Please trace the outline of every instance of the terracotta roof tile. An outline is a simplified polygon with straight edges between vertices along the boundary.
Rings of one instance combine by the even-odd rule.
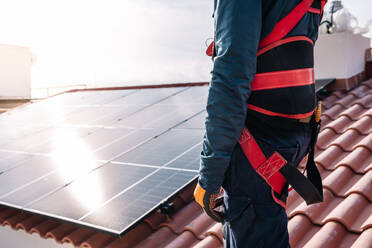
[[[372,228],[368,228],[370,229],[365,230],[357,239],[353,244],[351,247],[352,248],[369,247],[371,247],[372,241]]]
[[[25,231],[28,232],[29,232],[32,227],[36,226],[44,221],[45,221],[45,217],[37,216],[35,215],[23,220],[18,223],[17,222],[16,229],[20,229]]]
[[[335,196],[342,197],[346,197],[353,193],[357,193],[363,195],[367,200],[372,201],[372,192],[371,188],[372,184],[372,171],[369,172],[363,175],[356,175],[349,167],[345,166],[340,166],[326,177],[323,180],[323,187],[331,191]]]
[[[62,240],[63,238],[71,233],[77,229],[77,227],[66,223],[59,225],[52,229],[47,232],[46,231],[45,237],[48,238],[52,238],[56,240],[57,241]]]
[[[163,227],[159,229],[141,242],[135,247],[160,247],[163,245],[167,244],[176,238],[178,236],[173,232],[172,232],[171,228],[168,227],[170,226],[163,226]]]
[[[351,246],[354,242],[357,239],[358,235],[348,233],[342,225],[336,222],[327,223],[311,237],[311,239],[300,247],[309,248],[316,248],[331,247],[346,248]]]
[[[333,133],[341,134],[351,125],[349,125],[352,121],[351,119],[345,116],[340,116],[340,117],[328,124],[322,131],[323,132],[328,129],[333,129],[331,130],[335,132]]]
[[[289,193],[287,205],[287,211],[289,219],[288,227],[291,247],[343,247],[366,248],[372,247],[372,118],[372,78],[350,92],[337,91],[333,93],[323,101],[324,111],[322,118],[322,128],[316,150],[315,159],[323,179],[324,187],[324,202],[307,206],[294,190]],[[9,208],[0,206],[0,223],[9,225],[13,228],[19,228],[31,233],[35,232],[44,237],[54,237],[58,242],[69,243],[77,247],[106,247],[110,248],[149,247],[166,247],[170,248],[181,247],[223,247],[221,225],[217,224],[207,217],[193,200],[193,189],[196,184],[191,184],[173,200],[175,212],[168,215],[157,212],[149,217],[121,238],[75,226],[71,224],[63,223],[43,217],[31,216]],[[300,166],[306,163],[305,159]]]
[[[372,134],[367,136],[363,135],[361,135],[356,131],[352,129],[351,129],[340,135],[337,134],[332,131],[330,131],[334,133],[332,136],[329,131],[328,134],[323,136],[324,135],[322,135],[324,131],[333,130],[331,129],[325,129],[319,136],[319,142],[321,142],[317,144],[317,148],[320,149],[324,150],[332,146],[337,146],[341,148],[344,152],[351,152],[357,147],[362,145],[372,151]],[[363,142],[361,141],[364,140]]]
[[[223,244],[221,244],[220,240],[214,236],[210,235],[201,241],[191,247],[196,248],[222,248],[223,246]]]
[[[96,233],[94,231],[83,228],[80,228],[73,231],[69,234],[64,236],[61,241],[63,243],[69,243],[76,247],[81,245],[84,241],[88,239]]]
[[[305,215],[298,214],[289,220],[288,225],[288,230],[291,235],[290,236],[290,243],[292,247],[302,247],[306,242],[312,238],[314,234],[318,232],[321,228],[313,225],[308,217]]]
[[[80,247],[85,248],[98,248],[105,247],[114,240],[116,238],[108,234],[102,233],[97,233],[92,236],[91,236],[85,241],[80,245]]]
[[[372,163],[371,152],[366,148],[362,146],[358,147],[349,153],[343,152],[340,148],[335,146],[328,149],[319,155],[316,160],[319,164],[327,168],[328,169],[333,170],[340,166],[346,166],[352,169],[356,173],[366,173],[367,171],[372,169]],[[330,152],[334,152],[333,155],[339,155],[338,159],[331,160],[327,159],[326,155],[330,156],[327,158],[332,158],[332,153]],[[342,151],[342,154],[337,152]]]
[[[21,212],[15,215],[10,217],[3,221],[3,223],[2,223],[4,226],[7,225],[15,229],[17,224],[22,221],[26,219],[31,217],[31,214],[23,213],[25,212]]]
[[[60,225],[61,225],[60,222],[50,219],[47,219],[47,220],[31,228],[29,232],[32,233],[36,233],[40,235],[41,237],[45,237],[44,236],[48,231],[53,229]]]
[[[341,105],[331,105],[333,106],[329,106],[329,108],[325,110],[323,114],[329,117],[334,120],[335,119],[346,109]],[[324,103],[323,104],[324,106]]]
[[[337,163],[347,156],[343,150],[340,147],[336,146],[332,146],[327,149],[326,150],[317,152],[315,159],[315,162],[319,165],[328,170],[332,170],[336,168]]]

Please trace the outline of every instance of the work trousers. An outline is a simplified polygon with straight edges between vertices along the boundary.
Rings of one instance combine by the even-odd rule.
[[[263,247],[272,248],[285,248],[289,247],[289,238],[287,226],[288,221],[285,209],[273,200],[270,186],[255,172],[245,156],[239,144],[237,144],[233,153],[229,168],[226,172],[223,186],[224,190],[224,209],[226,218],[223,227],[223,232],[226,248],[259,248]],[[261,148],[270,147],[274,150],[279,152],[286,160],[292,164],[297,166],[299,163],[308,152],[311,136],[311,132],[310,125],[306,123],[295,122],[285,123],[278,127],[260,122],[256,119],[247,119],[247,127],[254,137]]]

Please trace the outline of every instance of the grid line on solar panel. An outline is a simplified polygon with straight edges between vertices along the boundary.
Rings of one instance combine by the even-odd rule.
[[[113,142],[102,147],[96,150],[95,153],[97,159],[101,160],[101,159],[110,161],[126,153],[131,151],[153,139],[153,138],[161,134],[161,131],[154,129],[148,130],[136,130],[124,137],[118,139]]]
[[[185,105],[196,104],[200,104],[205,106],[208,94],[208,87],[204,86],[198,86],[194,87],[189,87],[185,90],[181,92],[180,93],[166,99],[159,104],[176,105]]]
[[[81,168],[76,167],[76,164],[68,165],[61,163],[50,157],[42,157],[40,156],[21,164],[20,166],[0,175],[0,199],[4,199],[11,195],[16,193],[23,198],[23,195],[18,192],[27,191],[29,186],[33,187],[45,184],[44,179],[51,178],[57,180],[52,182],[54,189],[63,187],[75,181],[100,167],[102,164],[97,162],[93,162],[79,167]],[[34,199],[51,191],[49,188],[42,188],[42,191],[34,192],[28,192],[34,194]],[[57,178],[53,176],[57,174]],[[42,193],[47,190],[48,192]]]
[[[162,203],[166,202],[192,181],[194,181],[197,177],[197,173],[188,173],[176,171],[167,171],[162,169],[148,179],[142,182],[135,187],[121,195],[105,206],[82,219],[83,221],[115,230],[120,234],[123,234],[139,221],[158,208]],[[170,186],[163,187],[163,185],[172,185]],[[142,208],[143,204],[147,207]],[[106,213],[115,213],[111,215]]]
[[[157,168],[159,168],[169,170],[174,170],[190,172],[197,172],[200,170],[195,169],[177,168],[173,167],[169,167],[157,166],[145,164],[129,163],[113,161],[110,161],[110,163],[121,165],[137,166],[140,167]]]
[[[59,148],[65,144],[67,146],[69,142],[73,142],[77,141],[81,143],[83,137],[90,134],[95,128],[86,128],[64,127],[54,127],[48,129],[41,133],[41,132],[34,134],[27,135],[25,138],[8,144],[13,151],[26,152],[33,154],[48,154],[52,152],[55,147]],[[23,142],[26,140],[28,142]]]
[[[177,108],[173,111],[150,123],[149,123],[144,127],[153,128],[160,128],[166,130],[177,127],[179,125],[201,112],[202,112],[204,107],[200,105],[189,105],[187,106],[177,106],[180,108]]]
[[[202,138],[203,132],[202,130],[181,130],[171,129],[156,137],[152,139],[140,146],[128,152],[121,156],[112,160],[114,161],[125,162],[143,164],[160,165],[159,166],[163,165],[173,158],[177,156],[182,153],[190,147],[195,145],[201,142]]]
[[[97,208],[87,213],[82,217],[78,220],[80,220],[88,216],[98,209],[99,208],[107,204],[116,198],[123,194],[127,191],[139,184],[156,173],[157,172],[163,167],[164,167],[175,160],[179,157],[180,157],[185,153],[186,153],[191,150],[195,147],[199,145],[200,143],[197,144],[188,149],[184,152],[180,154],[176,157],[157,169],[146,176],[142,178],[127,188],[118,193],[108,200],[102,204]]]
[[[176,88],[169,88],[147,89],[141,89],[136,92],[136,93],[122,99],[118,99],[114,101],[110,102],[109,106],[110,105],[121,105],[126,104],[147,105],[151,105],[161,101],[165,99],[181,92],[189,88],[185,87],[178,87]]]
[[[31,208],[54,214],[59,214],[74,219],[78,219],[85,214],[105,202],[118,192],[129,187],[156,169],[151,168],[122,166],[115,165],[109,163],[62,188],[56,192],[32,204],[27,204],[27,208]]]
[[[205,129],[205,127],[206,111],[204,110],[200,112],[187,120],[176,127],[178,129]]]

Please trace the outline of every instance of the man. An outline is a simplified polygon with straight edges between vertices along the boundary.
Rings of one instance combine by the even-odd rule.
[[[224,223],[223,230],[226,247],[289,247],[289,242],[285,204],[288,191],[288,183],[310,204],[322,201],[321,179],[313,161],[313,150],[319,125],[319,115],[316,119],[313,113],[317,113],[313,68],[313,45],[317,38],[319,25],[325,1],[313,0],[215,0],[214,18],[215,24],[214,46],[209,47],[213,53],[214,63],[207,105],[206,131],[202,150],[199,181],[194,193],[195,198],[209,216],[216,221]],[[309,153],[307,173],[310,181],[306,179],[295,169],[304,156]],[[223,214],[214,208],[221,202],[217,197],[222,187],[224,191]]]

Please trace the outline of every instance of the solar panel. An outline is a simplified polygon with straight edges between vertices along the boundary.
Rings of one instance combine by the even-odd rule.
[[[123,235],[127,231],[140,220],[155,210],[159,205],[178,192],[183,187],[195,178],[197,174],[196,172],[189,172],[161,169],[153,172],[144,179],[139,181],[130,188],[123,190],[112,198],[102,207],[92,212],[88,213],[79,220],[89,224],[94,227],[101,228],[106,231]]]
[[[198,130],[171,130],[155,138],[133,150],[128,152],[121,156],[115,159],[115,161],[126,163],[137,164],[146,164],[158,166],[162,166],[169,162],[176,157],[181,155],[188,150],[201,143],[203,132]]]
[[[21,107],[0,116],[0,204],[47,216],[116,234],[123,234],[143,218],[158,208],[197,176],[199,165],[199,158],[204,130],[199,127],[204,117],[208,87],[168,88],[132,90],[78,92],[65,94]]]
[[[195,129],[204,129],[205,127],[205,125],[206,111],[204,111],[194,116],[183,123],[180,125],[176,127],[178,128]]]
[[[200,142],[199,144],[186,152],[173,161],[167,164],[165,167],[171,168],[186,169],[191,170],[198,171],[200,163],[199,164],[200,154],[202,149],[202,145]]]

